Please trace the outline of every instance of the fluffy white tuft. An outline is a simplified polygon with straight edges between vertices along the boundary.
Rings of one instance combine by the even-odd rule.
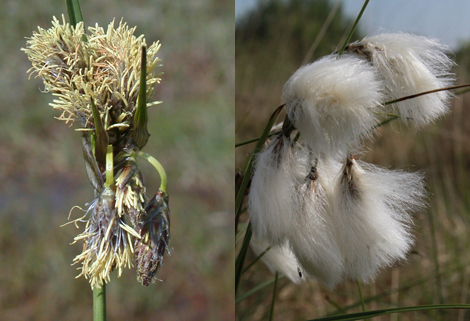
[[[393,265],[396,261],[404,259],[413,243],[413,239],[410,233],[411,218],[409,213],[425,206],[423,199],[425,194],[422,174],[387,170],[373,165],[364,163],[359,164],[351,156],[346,162],[336,180],[336,190],[334,194],[334,223],[336,227],[336,235],[344,260],[345,276],[351,279],[359,279],[365,282],[373,280],[381,267]]]
[[[292,161],[292,157],[290,145],[290,139],[283,136],[276,136],[271,140],[263,151],[259,153],[255,165],[255,169],[248,197],[248,209],[253,230],[259,239],[274,245],[282,245],[286,240],[286,233],[290,228],[292,220],[292,214],[294,210],[293,195],[295,191],[295,182],[290,168]]]
[[[260,258],[269,269],[272,273],[279,272],[283,274],[293,283],[298,284],[305,281],[305,277],[300,269],[295,257],[291,251],[288,246],[271,246],[271,248]],[[253,251],[258,255],[265,251],[271,244],[262,241],[258,239],[253,235],[251,240],[250,245]]]
[[[339,247],[335,238],[332,219],[325,189],[331,180],[323,163],[313,158],[312,153],[305,148],[300,148],[295,155],[298,165],[296,171],[298,182],[295,204],[296,208],[292,215],[293,223],[288,237],[290,246],[302,269],[308,276],[316,279],[331,289],[337,284],[341,282],[343,277],[343,262]]]
[[[328,154],[335,153],[339,150],[347,151],[349,146],[358,144],[361,140],[377,122],[374,112],[379,110],[382,99],[382,84],[379,80],[374,67],[364,60],[351,55],[344,55],[338,60],[337,56],[331,55],[298,69],[285,84],[282,97],[286,103],[286,107],[289,117],[317,155],[323,153]]]
[[[383,34],[366,38],[350,45],[348,50],[363,54],[375,65],[382,76],[390,99],[394,99],[430,90],[451,86],[454,81],[454,76],[451,72],[454,63],[445,53],[450,51],[448,47],[435,39],[403,33]],[[406,122],[413,123],[419,127],[426,125],[448,112],[448,104],[451,94],[447,90],[411,99],[392,105],[392,109],[401,115]]]

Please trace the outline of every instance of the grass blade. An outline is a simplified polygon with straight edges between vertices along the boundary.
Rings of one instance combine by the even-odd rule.
[[[235,278],[235,295],[237,292],[238,288],[243,269],[243,266],[246,255],[250,241],[251,241],[252,232],[251,223],[249,223],[246,232],[243,242],[242,246],[236,260],[235,273],[236,273]]]
[[[140,81],[138,101],[137,107],[134,118],[134,126],[133,137],[139,148],[142,149],[146,145],[150,135],[148,132],[147,126],[148,120],[146,94],[147,96],[146,81],[147,76],[146,69],[146,47],[144,46],[142,47],[141,70]]]
[[[358,320],[375,317],[377,316],[390,314],[397,313],[410,312],[427,310],[444,309],[470,309],[470,304],[439,304],[437,305],[431,305],[415,306],[395,308],[383,309],[369,311],[356,313],[352,313],[347,315],[339,315],[328,317],[308,320],[311,321],[349,321]]]
[[[360,20],[362,16],[362,15],[366,8],[369,2],[369,0],[366,0],[352,27],[343,45],[338,54],[338,56],[342,56],[341,55],[344,51],[352,36],[357,27],[358,23]]]
[[[72,26],[76,26],[78,23],[83,21],[83,18],[78,0],[66,0],[67,12],[68,10],[69,21]]]
[[[275,277],[273,291],[271,306],[269,316],[269,321],[272,321],[273,319],[274,312],[275,300],[277,287],[278,277],[278,273],[276,270]]]

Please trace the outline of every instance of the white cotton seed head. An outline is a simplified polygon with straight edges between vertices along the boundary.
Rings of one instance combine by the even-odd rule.
[[[366,38],[349,46],[348,50],[364,55],[376,66],[383,79],[388,92],[388,96],[390,100],[431,90],[451,86],[454,81],[454,74],[450,72],[455,63],[445,54],[450,51],[448,47],[435,39],[402,33],[383,34]],[[399,113],[406,122],[414,124],[419,127],[431,123],[441,116],[448,112],[448,103],[451,96],[447,90],[411,99],[392,105],[393,112]]]
[[[379,80],[374,68],[367,61],[351,55],[344,55],[340,58],[331,55],[298,69],[285,84],[282,97],[286,104],[286,109],[290,119],[317,155],[323,153],[328,154],[335,153],[339,150],[345,151],[352,145],[357,145],[365,135],[369,134],[371,129],[377,122],[374,112],[378,110],[382,101],[382,84]]]
[[[266,241],[274,245],[282,245],[286,240],[286,231],[290,230],[290,225],[292,221],[292,213],[294,209],[293,198],[293,194],[295,191],[294,184],[295,184],[290,167],[292,160],[290,144],[290,139],[283,136],[276,136],[270,141],[266,147],[257,157],[249,195],[248,196],[248,209],[253,230],[259,239]]]
[[[285,275],[292,283],[298,284],[305,281],[305,276],[299,266],[295,257],[292,253],[288,246],[270,246],[270,244],[262,241],[253,236],[250,243],[252,250],[258,255],[264,252],[269,246],[271,248],[260,258],[272,273],[279,272]]]
[[[375,278],[380,268],[392,265],[405,258],[413,243],[413,239],[410,230],[412,222],[410,216],[411,212],[424,207],[424,189],[422,176],[418,173],[410,173],[398,171],[391,171],[369,164],[361,163],[361,165],[352,158],[348,158],[348,160],[337,177],[336,188],[334,195],[334,220],[336,235],[344,259],[345,271],[345,276],[351,279],[357,279],[368,282]]]
[[[330,206],[329,206],[325,190],[323,186],[328,183],[328,173],[325,173],[323,164],[317,160],[313,159],[311,154],[306,147],[298,150],[295,156],[297,162],[302,163],[303,171],[297,169],[298,184],[295,204],[296,206],[292,216],[292,227],[288,236],[290,246],[300,265],[305,274],[315,279],[324,284],[331,289],[337,284],[341,282],[343,277],[343,264],[340,249],[335,238]]]

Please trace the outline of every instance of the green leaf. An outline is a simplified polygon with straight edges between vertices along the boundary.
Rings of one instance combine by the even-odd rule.
[[[243,269],[243,266],[246,255],[251,239],[252,233],[251,222],[250,222],[247,228],[246,232],[239,255],[237,256],[235,270],[236,275],[235,276],[235,293],[237,293],[238,288],[240,281]]]
[[[252,156],[257,154],[262,148],[268,136],[270,131],[282,109],[283,109],[284,105],[280,105],[275,111],[270,118],[255,148],[250,156],[250,160],[245,169],[243,173],[243,179],[236,197],[236,205],[235,209],[237,218],[240,213],[240,211],[244,196],[250,180],[251,179],[251,175],[253,168],[253,158]]]
[[[69,18],[69,21],[72,26],[76,26],[78,23],[83,21],[83,19],[80,7],[79,2],[78,0],[66,0],[67,9]]]
[[[369,0],[366,0],[363,5],[363,6],[354,23],[343,45],[338,54],[340,56],[341,56],[350,40],[364,12],[369,2]]]
[[[383,309],[369,311],[349,314],[345,315],[339,315],[328,317],[308,320],[310,321],[348,321],[357,320],[395,313],[409,312],[426,310],[443,309],[470,309],[470,304],[439,304],[437,305],[431,305],[415,306],[395,308]]]
[[[147,112],[146,95],[146,80],[147,76],[146,69],[146,48],[144,45],[142,48],[141,68],[140,83],[139,92],[138,103],[134,118],[134,128],[132,136],[135,141],[140,149],[141,149],[146,145],[150,135],[147,130],[148,116]]]

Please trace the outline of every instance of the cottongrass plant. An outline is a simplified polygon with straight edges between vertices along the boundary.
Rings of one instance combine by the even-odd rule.
[[[313,277],[332,289],[344,279],[360,280],[367,283],[374,280],[381,268],[391,266],[405,259],[413,244],[411,214],[425,207],[426,194],[422,174],[390,170],[355,160],[351,152],[359,150],[362,142],[371,137],[381,115],[398,113],[401,118],[419,127],[434,120],[446,111],[450,93],[439,92],[387,106],[382,103],[386,98],[394,99],[404,95],[448,86],[454,80],[450,70],[454,63],[445,55],[448,48],[433,39],[401,34],[383,34],[348,45],[344,54],[335,53],[297,70],[284,86],[283,97],[287,114],[286,121],[292,123],[306,143],[290,142],[283,132],[273,137],[266,148],[258,155],[248,198],[248,209],[255,237],[274,245],[290,247],[306,277]],[[267,171],[266,163],[271,164]]]
[[[384,168],[355,159],[362,154],[363,144],[374,137],[375,129],[391,121],[399,119],[409,126],[420,129],[447,113],[451,95],[448,90],[463,87],[468,85],[450,87],[455,79],[451,69],[455,64],[447,55],[449,49],[438,40],[407,34],[383,34],[347,44],[367,4],[367,0],[341,50],[298,69],[286,83],[282,95],[285,104],[278,107],[271,117],[253,152],[246,161],[236,200],[237,220],[242,210],[242,199],[247,194],[247,210],[250,218],[236,263],[236,292],[239,284],[248,244],[261,259],[274,274],[275,293],[279,273],[286,275],[291,282],[298,284],[312,277],[332,290],[346,280],[357,281],[364,312],[365,307],[360,284],[374,282],[381,270],[398,264],[406,260],[414,245],[413,226],[413,214],[428,206],[423,172],[409,172]],[[431,309],[468,308],[468,305],[443,305],[435,305],[370,311],[343,317],[350,320],[397,312]],[[286,116],[282,125],[273,126],[282,108],[286,110]],[[239,301],[254,293],[256,288],[239,296]],[[274,306],[274,293],[269,316]]]
[[[134,37],[135,28],[130,28],[121,21],[116,28],[114,20],[106,29],[96,25],[86,32],[80,15],[71,14],[71,24],[54,18],[50,29],[39,28],[27,42],[27,47],[23,49],[34,66],[28,72],[43,80],[46,92],[51,92],[55,98],[50,105],[62,114],[57,118],[71,124],[77,121],[82,137],[83,154],[88,177],[94,189],[95,199],[90,202],[84,215],[71,221],[78,227],[79,223],[85,223],[85,230],[75,238],[74,242],[83,242],[83,251],[74,260],[74,264],[80,264],[80,274],[89,280],[92,288],[102,288],[110,279],[110,272],[117,269],[119,277],[124,269],[137,265],[137,280],[146,287],[156,281],[156,275],[163,262],[164,253],[170,253],[170,220],[167,189],[167,179],[164,169],[156,159],[141,151],[150,136],[147,130],[147,108],[161,102],[151,100],[155,85],[161,82],[156,69],[161,65],[157,53],[161,45],[157,42],[147,47],[144,36]],[[161,177],[161,185],[155,196],[148,200],[143,177],[137,162],[137,157],[145,159],[155,167]],[[75,2],[75,13],[79,12],[78,2]]]

